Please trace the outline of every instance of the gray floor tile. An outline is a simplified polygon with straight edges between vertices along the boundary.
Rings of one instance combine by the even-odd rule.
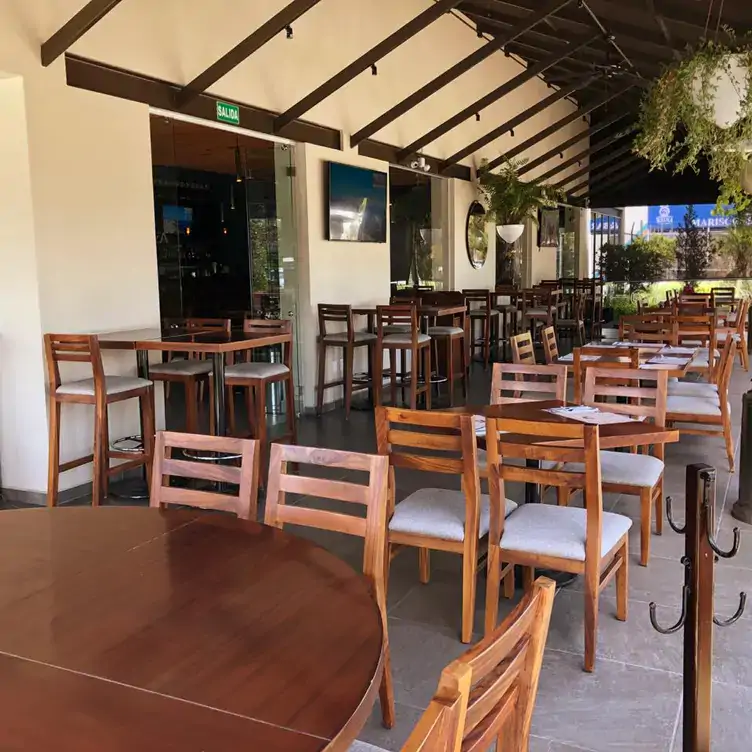
[[[359,735],[359,739],[382,748],[391,752],[398,752],[410,734],[424,711],[396,703],[396,717],[395,726],[391,729],[384,728],[381,721],[381,711],[379,703],[377,702],[365,726]]]
[[[670,673],[631,666],[602,659],[597,662],[595,673],[587,674],[581,670],[581,656],[547,649],[539,686],[539,693],[533,720],[533,734],[598,752],[622,752],[636,750],[643,752],[667,752],[672,736],[679,702],[681,677]]]

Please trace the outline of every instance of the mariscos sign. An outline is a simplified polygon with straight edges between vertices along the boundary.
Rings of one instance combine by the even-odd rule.
[[[687,205],[661,205],[648,207],[648,230],[655,232],[672,232],[684,224],[684,216],[687,210]],[[732,217],[712,214],[716,208],[716,204],[694,204],[697,217],[693,225],[706,229],[726,229],[732,225]]]

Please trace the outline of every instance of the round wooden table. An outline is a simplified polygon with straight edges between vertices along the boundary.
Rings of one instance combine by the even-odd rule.
[[[275,529],[219,515],[192,511],[112,507],[5,511],[0,514],[0,698],[4,718],[0,728],[0,750],[54,750],[58,752],[218,752],[246,750],[269,752],[344,752],[363,727],[377,698],[382,669],[382,626],[379,611],[363,577],[344,562],[310,542]]]

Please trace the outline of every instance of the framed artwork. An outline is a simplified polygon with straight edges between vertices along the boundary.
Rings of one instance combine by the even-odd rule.
[[[559,227],[560,217],[558,207],[557,209],[541,210],[539,220],[538,247],[558,247],[559,243]]]

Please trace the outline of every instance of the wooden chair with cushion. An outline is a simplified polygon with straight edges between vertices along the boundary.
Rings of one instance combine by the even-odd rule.
[[[542,287],[522,290],[521,295],[521,309],[522,329],[529,329],[534,341],[539,327],[555,326],[559,296],[559,290],[551,287]]]
[[[384,351],[389,352],[389,363],[391,398],[393,404],[397,403],[397,374],[404,370],[397,363],[398,357],[410,356],[410,371],[409,388],[411,409],[416,409],[419,394],[424,394],[427,410],[431,405],[431,336],[420,332],[418,312],[414,304],[377,306],[377,339],[374,358],[374,397],[376,405],[382,405]],[[395,330],[391,328],[400,326],[401,330]],[[404,378],[402,384],[404,390]],[[422,371],[422,382],[420,378]]]
[[[442,670],[437,692],[401,752],[458,752],[476,750],[480,752],[490,749],[495,741],[498,752],[528,752],[532,718],[555,593],[555,585],[551,580],[541,577],[502,624],[492,630],[476,645]],[[384,752],[373,745],[356,742],[349,752]]]
[[[738,346],[737,351],[740,362],[745,371],[749,371],[749,359],[747,339],[747,316],[750,304],[749,300],[745,299],[740,302],[735,323],[731,326],[717,327],[716,331],[717,345],[722,348],[728,337],[735,335],[738,337]]]
[[[150,507],[160,507],[169,504],[232,512],[242,519],[256,520],[257,514],[258,480],[260,455],[258,442],[253,440],[159,431],[156,436],[150,494]],[[173,477],[202,480],[239,486],[237,494],[171,486],[169,480]],[[201,460],[191,460],[190,452],[227,454],[239,457],[239,466],[209,462],[203,455]],[[185,454],[176,458],[172,450],[182,450]]]
[[[536,363],[533,339],[530,332],[524,332],[514,336],[510,339],[513,363],[533,365]]]
[[[699,351],[692,361],[688,370],[702,374],[710,382],[715,382],[715,373],[720,354],[717,345],[718,316],[714,311],[710,313],[692,314],[679,314],[673,318],[678,328],[677,344],[686,347],[698,347]]]
[[[576,404],[580,404],[582,399],[582,392],[585,374],[588,368],[592,367],[616,369],[639,369],[639,347],[612,348],[601,346],[588,346],[573,349],[573,358],[574,400]]]
[[[469,344],[471,359],[477,348],[481,350],[485,367],[488,367],[491,356],[491,351],[496,349],[499,337],[499,311],[494,307],[495,297],[489,290],[481,289],[464,289],[462,293],[467,303],[470,323],[470,331]],[[476,322],[480,324],[481,334],[479,338],[475,337]]]
[[[728,389],[738,344],[735,335],[727,338],[721,355],[716,384],[678,381],[669,382],[666,419],[668,426],[675,423],[684,424],[697,424],[708,427],[698,428],[689,428],[681,425],[681,433],[708,436],[720,436],[724,438],[730,472],[734,472],[734,450],[731,420],[731,409],[728,397]]]
[[[678,342],[678,325],[672,315],[668,314],[649,314],[630,316],[622,316],[619,325],[619,340],[628,341],[638,343],[647,343],[671,345],[676,346]]]
[[[269,335],[279,335],[287,339],[282,344],[282,362],[247,361],[229,366],[225,369],[225,382],[230,389],[238,387],[246,390],[246,403],[249,426],[255,439],[259,439],[262,474],[266,465],[268,434],[266,416],[266,406],[267,386],[273,383],[283,383],[284,393],[286,424],[284,431],[274,437],[273,441],[286,441],[297,443],[297,430],[295,408],[295,395],[292,362],[292,322],[288,320],[258,319],[245,319],[243,326],[244,333],[259,333]],[[230,431],[235,434],[234,411],[230,405]]]
[[[500,579],[514,577],[514,565],[521,565],[526,591],[532,587],[535,567],[583,575],[585,590],[584,669],[591,672],[595,666],[599,595],[612,578],[616,578],[617,602],[617,618],[623,621],[627,619],[628,575],[628,534],[632,521],[628,517],[603,511],[598,426],[572,423],[547,423],[490,417],[487,421],[487,446],[490,476],[491,511],[486,604],[486,634],[495,627],[498,611]],[[515,482],[584,489],[585,508],[536,503],[524,504],[507,517],[503,515],[506,482]],[[583,473],[565,472],[555,468],[562,463],[577,463],[584,467]],[[528,466],[535,460],[544,462],[550,469]],[[525,459],[527,466],[509,464],[510,459]],[[505,442],[503,432],[515,434],[515,442]],[[552,444],[558,439],[567,446]]]
[[[482,540],[488,535],[489,497],[480,493],[477,447],[473,416],[447,412],[412,411],[383,407],[376,410],[376,429],[378,453],[389,458],[389,494],[390,506],[389,537],[390,547],[409,546],[419,548],[419,580],[427,584],[430,576],[429,550],[441,550],[461,555],[463,563],[463,591],[461,639],[466,643],[472,640],[478,559]],[[396,489],[395,468],[460,476],[462,491],[444,488],[421,488],[395,504]],[[507,514],[517,506],[513,502],[507,501]]]
[[[565,365],[539,365],[495,363],[493,369],[491,389],[490,404],[495,405],[519,402],[526,402],[538,399],[545,400],[566,400],[567,377],[567,369]],[[505,378],[512,375],[513,379]]]
[[[581,346],[585,344],[586,335],[585,326],[585,295],[577,293],[574,296],[571,308],[570,317],[560,318],[556,318],[555,331],[561,333],[575,341]],[[547,329],[542,330],[542,336],[545,336]]]
[[[354,359],[357,348],[367,347],[369,351],[369,359],[371,363],[377,337],[375,333],[355,331],[351,306],[345,305],[318,304],[319,331],[318,348],[317,414],[322,415],[324,392],[329,389],[342,386],[344,390],[345,418],[349,420],[354,384]],[[341,348],[343,352],[344,369],[342,378],[326,383],[326,357],[328,348]],[[371,384],[369,373],[369,380],[357,383],[359,389],[368,388]],[[329,324],[339,325],[339,331],[328,330]]]
[[[212,363],[204,357],[190,357],[185,358],[170,358],[165,362],[149,365],[149,378],[156,382],[164,382],[165,395],[169,397],[169,387],[175,382],[183,385],[185,400],[185,429],[187,433],[195,434],[199,433],[199,420],[198,407],[203,401],[203,388],[207,383],[211,387],[213,376]],[[187,331],[204,332],[218,332],[231,334],[231,320],[223,318],[188,318],[182,321],[172,320],[170,324],[184,327]],[[210,433],[214,433],[214,402],[210,397],[209,401]]]
[[[542,328],[541,337],[543,343],[544,355],[546,364],[555,364],[559,357],[559,353],[555,326]]]
[[[390,729],[394,725],[395,711],[388,636],[386,599],[388,563],[387,559],[388,461],[386,457],[338,450],[275,444],[271,447],[264,522],[267,525],[282,529],[286,523],[359,537],[364,539],[363,572],[371,588],[382,617],[384,634],[384,670],[381,680],[380,695],[383,725]],[[302,475],[305,468],[322,467],[367,473],[367,483]],[[352,504],[353,514],[316,508],[310,503],[314,497]],[[287,493],[299,496],[294,504],[286,504]],[[289,471],[291,464],[298,467],[294,475]],[[365,517],[358,513],[365,507]]]
[[[656,534],[661,535],[663,531],[663,510],[664,444],[656,444],[652,456],[648,445],[643,447],[644,453],[634,453],[603,450],[600,454],[601,476],[604,491],[639,497],[641,509],[641,543],[640,562],[642,566],[648,566],[652,516],[655,508]],[[667,391],[667,372],[658,370],[620,369],[590,367],[586,371],[582,404],[597,407],[608,401],[607,411],[649,420],[658,426],[665,426]],[[583,466],[569,463],[560,468],[566,472],[583,472]],[[559,503],[567,503],[570,489],[559,487]],[[615,398],[625,398],[626,402],[617,402]]]
[[[95,335],[77,334],[44,334],[44,341],[48,373],[50,407],[49,416],[49,438],[47,506],[56,506],[58,499],[60,474],[89,463],[93,463],[92,486],[92,504],[96,506],[107,496],[109,477],[140,466],[146,466],[147,479],[150,478],[155,429],[153,381],[129,376],[105,376],[98,339]],[[92,454],[60,463],[61,406],[72,403],[94,406],[94,437]],[[129,399],[138,399],[142,426],[143,446],[137,453],[110,449],[108,421],[108,406]],[[87,364],[91,377],[62,381],[59,367],[61,362]],[[125,460],[110,468],[110,459]]]

